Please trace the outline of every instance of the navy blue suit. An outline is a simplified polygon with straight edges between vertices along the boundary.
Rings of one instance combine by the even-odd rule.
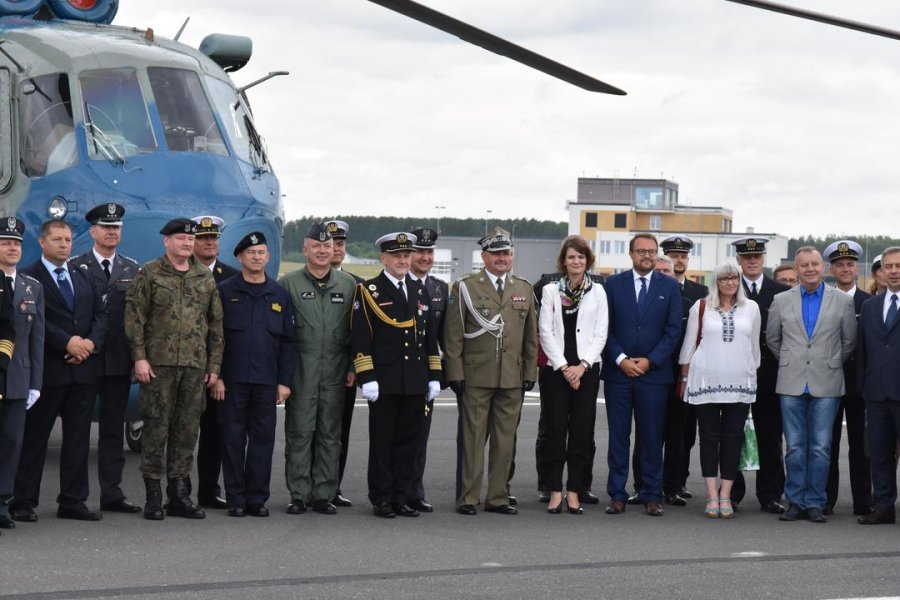
[[[673,278],[654,272],[650,273],[646,300],[642,309],[638,306],[633,269],[607,278],[605,286],[610,317],[608,335],[601,374],[605,382],[605,394],[609,433],[608,465],[609,469],[607,492],[613,501],[627,501],[628,494],[626,490],[632,413],[636,422],[641,448],[641,461],[643,480],[641,496],[643,502],[662,501],[662,441],[668,385],[674,381],[671,359],[681,334],[682,303],[679,285]],[[617,365],[616,360],[622,354],[630,358],[648,358],[652,368],[639,378],[628,377]]]
[[[869,454],[874,492],[873,496],[876,509],[893,511],[897,495],[895,451],[900,431],[900,371],[897,367],[900,363],[900,326],[897,318],[889,329],[884,324],[883,310],[886,292],[882,292],[864,303],[859,321],[856,362],[863,395],[866,405],[866,425],[869,437]]]

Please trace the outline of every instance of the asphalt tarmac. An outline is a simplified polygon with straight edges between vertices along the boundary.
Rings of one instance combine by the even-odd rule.
[[[703,490],[696,448],[689,487],[696,497],[685,507],[667,507],[663,518],[648,517],[636,506],[617,516],[603,515],[603,506],[586,506],[584,515],[549,515],[537,500],[533,450],[538,418],[537,398],[529,397],[523,410],[513,491],[519,498],[520,515],[512,516],[484,513],[469,518],[453,512],[456,409],[451,397],[438,399],[429,448],[426,489],[436,511],[416,518],[378,519],[366,502],[367,407],[357,404],[344,491],[356,504],[331,517],[312,513],[292,516],[283,511],[290,498],[283,482],[284,444],[280,422],[276,447],[269,518],[230,518],[222,511],[209,511],[205,520],[170,518],[155,523],[134,515],[105,513],[102,522],[88,523],[56,519],[54,499],[58,489],[59,427],[52,436],[37,523],[21,523],[0,537],[0,599],[111,598],[209,599],[380,598],[412,599],[531,598],[692,599],[715,598],[776,598],[819,599],[900,597],[900,525],[859,526],[851,511],[845,447],[842,452],[842,487],[836,511],[826,524],[779,522],[776,516],[761,512],[751,495],[731,522],[703,518]],[[607,430],[602,404],[598,409],[594,490],[604,499]],[[124,490],[133,501],[144,503],[138,455],[128,451]],[[92,454],[92,491],[96,492],[95,450]],[[88,504],[97,508],[96,494]]]

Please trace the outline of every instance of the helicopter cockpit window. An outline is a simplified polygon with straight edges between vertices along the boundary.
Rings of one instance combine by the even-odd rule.
[[[227,157],[228,152],[212,109],[201,85],[201,81],[196,73],[189,70],[159,67],[149,67],[147,71],[163,127],[168,148],[172,151],[186,151],[207,152]]]
[[[84,103],[86,136],[89,156],[96,159],[111,159],[118,156],[125,157],[154,152],[157,147],[136,70],[128,68],[119,69],[86,71],[81,73],[79,77]]]
[[[41,177],[77,164],[78,158],[68,76],[64,74],[51,74],[24,80],[19,87],[20,158],[22,171],[29,177]]]
[[[224,81],[213,77],[207,77],[207,83],[212,95],[212,99],[227,136],[239,158],[258,167],[267,167],[267,160],[261,139],[255,129],[248,109],[233,87]]]

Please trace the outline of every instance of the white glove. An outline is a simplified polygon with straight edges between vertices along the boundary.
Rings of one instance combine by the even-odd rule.
[[[437,381],[429,381],[428,386],[427,401],[431,402],[439,395],[440,391],[440,383]]]
[[[377,381],[371,381],[373,382],[364,383],[362,386],[362,394],[365,399],[369,402],[373,403],[377,401],[379,394],[379,387]]]
[[[26,410],[30,409],[38,400],[41,394],[39,390],[30,389],[27,396],[26,405]]]

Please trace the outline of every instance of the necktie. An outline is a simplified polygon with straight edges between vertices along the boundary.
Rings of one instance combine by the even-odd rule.
[[[111,276],[110,265],[110,261],[107,259],[103,259],[101,262],[106,278],[109,280]]]
[[[891,299],[891,303],[888,309],[885,319],[885,326],[886,330],[890,330],[894,323],[897,317],[898,313],[898,299],[897,294],[892,294]]]
[[[643,309],[647,299],[647,294],[646,277],[639,277],[641,287],[638,294],[638,304],[639,308]]]
[[[751,295],[754,296],[758,295],[758,290],[756,282],[754,281],[751,286]]]
[[[65,269],[61,267],[57,267],[54,271],[56,274],[58,287],[70,311],[74,311],[74,293],[71,285],[69,281],[66,277],[66,273]]]
[[[497,282],[497,291],[500,297],[502,298],[503,294],[503,279],[498,277]]]
[[[404,285],[402,281],[398,281],[398,289],[404,297],[408,299]]]

